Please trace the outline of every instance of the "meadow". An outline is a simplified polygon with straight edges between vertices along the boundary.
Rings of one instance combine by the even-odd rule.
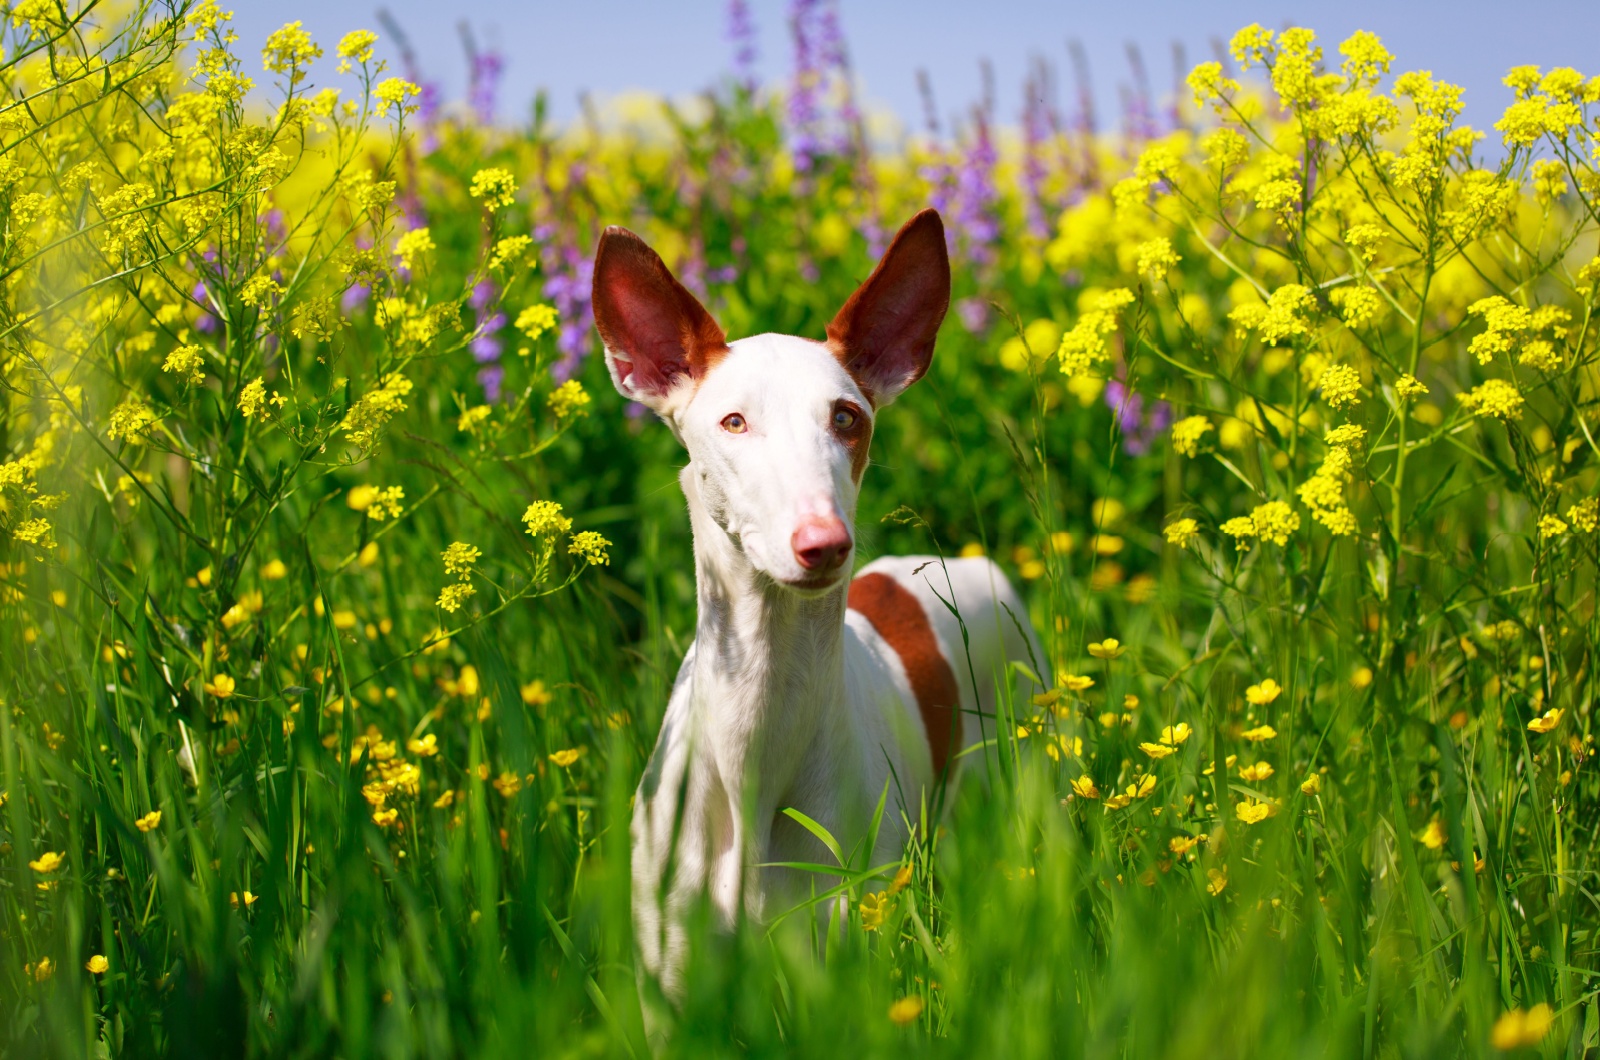
[[[0,1056],[647,1056],[633,966],[626,820],[696,614],[690,544],[671,434],[610,388],[588,310],[590,262],[600,228],[623,223],[649,240],[734,337],[774,330],[816,337],[904,219],[933,204],[949,226],[956,295],[929,375],[879,418],[860,513],[861,553],[991,554],[1023,591],[1058,685],[1000,720],[979,746],[995,782],[959,792],[943,821],[917,825],[899,866],[864,866],[849,835],[816,894],[850,896],[849,922],[827,939],[809,910],[698,939],[672,1055],[1583,1057],[1600,1049],[1595,726],[1600,398],[1600,78],[1564,68],[1508,70],[1515,101],[1488,129],[1465,126],[1449,71],[1411,72],[1371,34],[1320,42],[1309,29],[1241,29],[1223,60],[1196,66],[1170,108],[1136,92],[1114,134],[1051,102],[1054,72],[1039,65],[1020,121],[984,102],[886,143],[868,132],[829,3],[796,0],[793,77],[759,85],[736,38],[733,70],[691,104],[656,100],[557,127],[540,100],[516,123],[492,122],[496,56],[474,55],[471,99],[447,105],[410,58],[387,70],[369,30],[315,42],[293,21],[266,41],[236,40],[215,1],[3,0],[0,20]]]

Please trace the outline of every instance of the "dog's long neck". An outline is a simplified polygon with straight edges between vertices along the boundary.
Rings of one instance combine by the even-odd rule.
[[[752,780],[759,785],[758,802],[767,803],[785,794],[807,750],[813,747],[843,703],[843,628],[849,579],[824,594],[806,597],[784,589],[759,572],[733,539],[705,510],[689,473],[682,476],[694,531],[698,610],[692,700],[725,785],[742,788]],[[752,794],[741,789],[740,799]]]

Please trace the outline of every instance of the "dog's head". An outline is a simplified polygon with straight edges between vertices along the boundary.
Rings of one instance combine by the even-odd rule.
[[[932,209],[921,212],[901,229],[870,277],[849,298],[826,329],[826,342],[770,333],[728,342],[720,326],[641,239],[623,228],[609,227],[601,238],[594,272],[593,306],[613,383],[624,396],[648,406],[667,421],[690,453],[684,486],[696,493],[704,510],[759,570],[781,585],[800,591],[825,590],[849,574],[857,493],[867,461],[875,414],[925,373],[949,302],[950,276],[942,222]]]

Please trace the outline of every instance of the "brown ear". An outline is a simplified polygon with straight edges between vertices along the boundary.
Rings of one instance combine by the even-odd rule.
[[[606,361],[615,386],[623,395],[659,411],[668,394],[684,379],[697,380],[728,351],[724,332],[698,300],[672,274],[659,256],[638,236],[624,228],[611,225],[600,237],[593,276],[592,301],[596,324],[605,347]]]
[[[937,333],[948,308],[951,280],[943,226],[937,210],[924,209],[902,227],[872,274],[846,302],[826,329],[829,344],[875,406],[887,405],[925,373],[931,361]]]

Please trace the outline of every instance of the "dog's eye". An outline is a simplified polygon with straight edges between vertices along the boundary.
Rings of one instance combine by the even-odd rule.
[[[729,433],[736,434],[745,433],[748,429],[747,424],[743,416],[737,413],[733,413],[724,418],[721,422],[722,428]]]
[[[833,426],[836,430],[845,431],[852,429],[858,421],[858,414],[847,408],[840,408],[834,412],[832,420]]]

